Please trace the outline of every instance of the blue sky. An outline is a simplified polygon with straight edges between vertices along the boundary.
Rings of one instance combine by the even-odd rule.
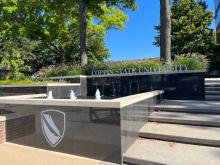
[[[154,40],[154,36],[156,35],[156,31],[154,29],[154,25],[159,25],[159,15],[160,11],[159,4],[159,0],[137,0],[138,6],[138,10],[134,12],[128,11],[125,13],[130,17],[126,24],[126,30],[124,31],[112,30],[108,31],[106,41],[107,46],[110,50],[111,54],[110,59],[112,61],[130,59],[138,59],[154,57],[159,57],[160,52],[159,48],[156,47],[152,44]],[[210,10],[214,10],[214,0],[206,0]],[[212,28],[216,27],[213,20]]]

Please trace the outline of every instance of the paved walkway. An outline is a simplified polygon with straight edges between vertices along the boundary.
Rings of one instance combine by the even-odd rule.
[[[0,145],[0,165],[99,165],[101,162],[97,160],[90,159],[77,156],[70,155],[61,153],[58,153],[50,151],[33,148],[19,145],[10,143],[5,143]]]

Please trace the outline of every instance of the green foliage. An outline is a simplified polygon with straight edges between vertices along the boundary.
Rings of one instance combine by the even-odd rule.
[[[84,75],[89,75],[95,70],[110,70],[114,71],[124,69],[131,68],[150,67],[161,66],[163,65],[159,63],[161,62],[153,61],[140,61],[136,62],[119,62],[111,63],[109,62],[92,64],[84,67],[80,67],[79,65],[68,65],[50,66],[42,69],[34,75],[37,78],[41,78],[65,76]]]
[[[126,62],[121,61],[123,62],[112,62],[100,63],[96,63],[96,64],[85,67],[85,72],[87,75],[92,74],[90,73],[94,70],[110,70],[115,71],[123,69],[132,68],[139,69],[137,68],[144,67],[152,67],[161,66],[163,65],[159,62],[155,61],[145,61],[129,62],[124,61]]]
[[[107,7],[111,7],[113,6],[120,9],[124,9],[128,8],[134,10],[137,8],[136,0],[88,0],[90,1],[86,1],[86,5],[88,9],[88,11],[92,12],[92,14],[98,16],[103,14],[103,11],[102,6],[103,4],[107,6]]]
[[[117,71],[132,68],[136,69],[145,67],[149,68],[150,67],[163,67],[163,63],[162,65],[159,61],[155,61],[151,60],[153,61],[135,61],[109,62],[105,62],[103,63],[99,62],[82,67],[78,65],[64,65],[54,66],[54,65],[46,67],[37,72],[34,76],[34,77],[39,78],[58,77],[63,76],[86,75],[91,75],[92,71],[102,70],[106,70]],[[172,63],[174,65],[186,65],[188,68],[188,70],[205,70],[208,66],[208,61],[206,57],[198,53],[191,53],[193,54],[188,53],[188,54],[177,55],[175,59]]]
[[[171,10],[172,14],[171,18],[172,26],[171,36],[172,44],[172,57],[178,54],[198,52],[206,55],[213,51],[213,49],[215,46],[215,36],[212,29],[210,28],[213,18],[213,12],[207,9],[207,5],[205,1],[198,0],[174,0]],[[154,45],[159,46],[160,44],[160,37],[159,35],[155,37]],[[160,33],[160,26],[155,26],[156,30]]]
[[[173,60],[172,64],[177,65],[186,65],[189,71],[190,70],[206,70],[208,68],[208,64],[209,62],[206,57],[207,56],[202,55],[198,53],[187,53],[189,54],[184,54],[178,55],[176,56],[174,62]]]
[[[27,44],[27,41],[22,38],[15,38],[12,40],[13,39],[4,42],[2,43],[2,47],[0,50],[0,68],[8,70],[7,74],[7,78],[10,79],[20,79],[25,76],[19,71],[26,70],[27,72],[30,68],[25,63],[25,61],[28,61],[28,56],[31,55],[30,49],[32,48],[28,47],[32,44],[28,43],[28,45],[22,45],[26,42]]]
[[[79,0],[52,1],[36,1],[24,0],[20,1],[16,0],[1,0],[0,5],[0,52],[1,57],[5,56],[1,66],[13,68],[14,74],[9,77],[17,78],[19,73],[18,70],[19,67],[28,66],[34,71],[38,70],[43,67],[50,65],[69,64],[79,63],[80,59],[79,54],[79,25],[78,16]],[[110,53],[105,43],[106,32],[111,29],[125,30],[125,23],[128,18],[122,10],[123,9],[128,8],[135,9],[136,7],[135,0],[91,0],[87,2],[88,11],[86,16],[87,18],[87,51],[90,64],[99,61],[103,61],[108,58]],[[19,48],[10,53],[9,52],[10,47],[5,46],[6,42],[11,42],[13,44],[21,43],[25,46],[19,46]],[[9,65],[8,61],[9,53],[14,55],[11,61]],[[20,39],[27,41],[20,43]],[[15,56],[18,57],[18,53],[20,57],[16,59]],[[8,53],[8,57],[4,55]]]
[[[28,79],[24,79],[26,80],[0,80],[0,85],[15,85],[30,84],[42,84],[55,83],[52,81],[35,81]]]
[[[75,75],[79,75],[84,74],[83,69],[81,69],[81,67],[77,65],[61,65],[57,66],[51,65],[52,66],[45,67],[41,69],[41,70],[34,74],[34,77],[37,78],[44,78],[51,77],[64,76]]]

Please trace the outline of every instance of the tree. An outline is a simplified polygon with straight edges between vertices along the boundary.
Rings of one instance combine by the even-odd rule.
[[[32,59],[32,63],[37,64],[34,66],[40,67],[45,65],[54,64],[76,63],[80,61],[79,49],[80,47],[79,43],[80,37],[79,33],[78,10],[78,2],[71,0],[51,2],[52,1],[43,1],[45,2],[24,0],[20,1],[9,0],[9,1],[0,1],[0,7],[4,13],[0,19],[4,19],[6,23],[10,27],[6,27],[8,34],[14,33],[14,36],[26,37],[29,39],[38,43],[33,51],[36,57]],[[102,61],[109,57],[109,51],[106,47],[105,42],[106,31],[110,29],[116,29],[123,30],[125,22],[128,18],[123,11],[118,8],[109,6],[105,4],[99,4],[99,11],[102,11],[102,14],[97,14],[96,9],[91,10],[87,12],[86,17],[87,26],[86,31],[88,40],[87,44],[88,62]],[[90,8],[92,8],[90,4]]]
[[[79,28],[80,32],[80,52],[81,62],[81,66],[83,66],[87,65],[88,61],[88,58],[86,52],[86,30],[87,28],[86,23],[86,19],[87,9],[85,0],[79,0],[79,24],[80,30]]]
[[[17,37],[18,38],[11,39],[4,42],[1,49],[0,50],[0,68],[2,69],[6,69],[8,72],[7,78],[14,79],[18,79],[24,76],[23,75],[21,72],[22,71],[28,71],[30,70],[30,66],[26,65],[30,56],[32,55],[32,52],[34,44],[29,41],[29,40],[25,38]]]
[[[171,38],[172,43],[171,47],[172,57],[178,54],[190,53],[197,52],[205,55],[212,51],[213,51],[214,41],[214,35],[213,30],[209,28],[212,22],[213,16],[211,11],[207,10],[207,5],[205,1],[199,0],[198,1],[192,0],[174,0],[171,9],[171,25],[172,23]],[[154,45],[159,46],[160,44],[160,37],[159,35],[155,37]],[[159,32],[161,26],[156,26],[156,30]]]
[[[111,6],[115,6],[121,8],[128,8],[135,9],[136,7],[136,0],[79,0],[79,15],[80,33],[80,52],[81,62],[81,66],[85,66],[88,62],[86,50],[86,28],[87,30],[86,19],[87,11],[92,13],[93,15],[98,16],[96,15],[100,16],[104,12],[102,8],[102,5]]]
[[[35,47],[35,43],[33,43],[29,40],[21,35],[22,34],[22,30],[17,23],[11,24],[10,22],[16,21],[17,20],[13,20],[14,16],[14,13],[17,9],[17,1],[15,0],[4,0],[0,1],[0,25],[1,23],[0,30],[0,68],[8,70],[8,73],[7,78],[17,79],[23,76],[20,71],[29,71],[30,67],[25,63],[28,62],[29,58],[32,54],[33,47]]]
[[[160,45],[160,57],[161,61],[166,63],[169,64],[171,63],[171,22],[170,5],[170,0],[160,0],[160,26],[161,24],[160,32],[160,36],[161,40]]]

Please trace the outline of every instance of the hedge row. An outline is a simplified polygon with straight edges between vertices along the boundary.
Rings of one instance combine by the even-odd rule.
[[[111,71],[121,70],[129,68],[133,68],[154,67],[162,67],[163,65],[158,61],[138,61],[134,62],[110,62],[98,63],[84,67],[80,67],[79,65],[67,65],[51,66],[42,69],[33,76],[36,78],[41,78],[52,77],[63,76],[84,75],[89,75],[95,70],[113,70]],[[194,53],[192,54],[186,54],[178,56],[176,58],[173,62],[172,60],[172,65],[186,65],[189,71],[190,70],[206,70],[208,66],[208,62],[204,56],[199,54]]]

